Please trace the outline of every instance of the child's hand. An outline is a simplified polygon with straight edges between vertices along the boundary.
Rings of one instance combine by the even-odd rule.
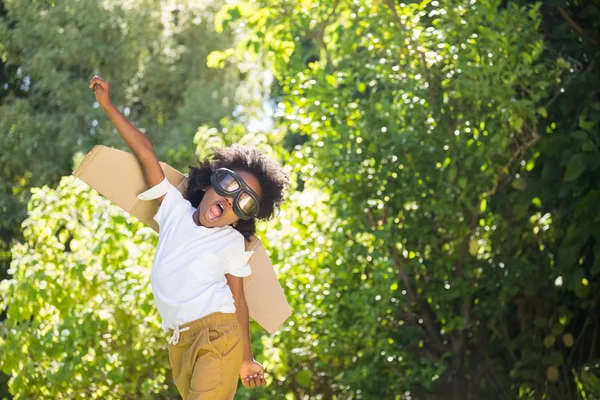
[[[94,92],[97,100],[99,104],[103,109],[111,104],[110,95],[110,86],[108,82],[99,77],[100,76],[95,75],[89,84],[90,89]]]
[[[245,388],[254,388],[266,385],[266,382],[264,376],[264,368],[261,364],[254,360],[250,361],[243,361],[240,370],[240,376],[242,383]]]

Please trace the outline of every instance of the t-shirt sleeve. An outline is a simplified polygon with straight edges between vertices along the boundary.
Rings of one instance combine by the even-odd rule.
[[[234,276],[241,277],[245,277],[250,276],[252,272],[249,263],[249,258],[253,255],[254,251],[241,251],[233,254],[227,257],[226,262],[226,266],[225,270],[226,274],[230,274]]]
[[[165,195],[156,213],[153,218],[158,224],[161,232],[164,232],[170,228],[173,224],[179,220],[182,215],[191,205],[188,201],[184,199],[182,195],[173,184],[172,185],[165,177],[165,180],[159,184],[138,195],[138,198],[144,200],[152,200],[164,195]]]

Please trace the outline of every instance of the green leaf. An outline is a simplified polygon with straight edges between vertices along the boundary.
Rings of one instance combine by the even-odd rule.
[[[523,119],[520,117],[516,116],[514,119],[514,126],[517,131],[521,131],[524,122]]]
[[[557,323],[553,325],[552,330],[552,334],[556,336],[557,336],[563,333],[564,329],[562,325],[559,323]]]
[[[225,67],[225,61],[233,55],[233,49],[228,49],[224,51],[213,51],[208,55],[206,60],[206,64],[209,68],[222,69]]]
[[[586,158],[584,154],[579,153],[572,155],[567,165],[566,171],[563,180],[567,182],[576,180],[586,169]]]
[[[542,116],[543,118],[547,118],[548,116],[547,110],[543,107],[539,107],[537,110],[538,114]]]
[[[554,344],[556,340],[555,336],[551,335],[549,335],[544,338],[543,343],[544,347],[549,348],[551,348]]]
[[[487,201],[486,199],[482,199],[480,203],[480,210],[481,212],[485,212],[487,208]]]
[[[298,372],[295,377],[296,382],[301,386],[305,388],[309,388],[312,378],[313,375],[311,371],[307,370],[303,370],[299,372]]]
[[[525,169],[528,171],[530,171],[534,169],[535,165],[535,160],[531,159],[527,161]]]
[[[333,87],[337,87],[337,80],[335,76],[333,75],[327,75],[325,78],[327,83],[331,86]]]

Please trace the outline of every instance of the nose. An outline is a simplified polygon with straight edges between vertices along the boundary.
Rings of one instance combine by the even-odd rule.
[[[228,203],[230,207],[231,206],[233,205],[233,201],[234,201],[233,197],[229,196],[225,196],[224,198],[227,203]]]

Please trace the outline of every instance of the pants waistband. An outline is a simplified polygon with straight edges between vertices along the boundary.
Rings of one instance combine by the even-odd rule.
[[[190,322],[178,326],[181,329],[189,326],[189,330],[196,331],[209,326],[213,326],[221,324],[230,322],[237,321],[236,313],[228,313],[216,312]],[[174,328],[168,328],[171,330]]]
[[[169,330],[173,332],[171,338],[168,339],[168,343],[174,345],[179,343],[180,338],[186,337],[204,329],[211,326],[215,327],[221,325],[233,322],[237,322],[236,314],[228,313],[216,312],[187,323],[169,328]]]

